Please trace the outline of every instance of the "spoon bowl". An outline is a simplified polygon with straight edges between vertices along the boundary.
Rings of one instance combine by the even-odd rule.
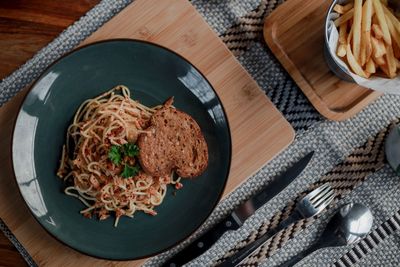
[[[373,221],[373,216],[370,210],[365,206],[361,204],[357,203],[350,203],[341,207],[339,210],[332,218],[325,229],[324,233],[322,234],[321,238],[327,242],[327,246],[343,246],[352,244],[358,241],[366,236],[370,231],[372,227]]]
[[[400,175],[400,150],[397,148],[400,147],[400,125],[396,123],[391,129],[385,140],[385,152],[386,158],[389,164],[394,171],[399,175]]]
[[[373,216],[369,208],[362,204],[356,203],[350,203],[342,206],[332,218],[326,227],[323,233],[315,244],[304,251],[300,253],[288,261],[281,265],[281,267],[286,267],[293,266],[308,255],[321,248],[344,246],[352,244],[359,241],[363,238],[367,236],[371,229],[373,224]]]

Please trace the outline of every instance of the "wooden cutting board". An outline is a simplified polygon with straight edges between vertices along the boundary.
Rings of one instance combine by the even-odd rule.
[[[380,96],[380,92],[370,90],[353,83],[346,82],[341,80],[332,73],[325,62],[324,54],[323,50],[324,46],[324,24],[328,9],[332,1],[312,0],[290,0],[281,5],[266,18],[264,28],[264,36],[267,43],[274,54],[289,73],[316,109],[325,117],[332,120],[344,120],[354,115],[360,111],[366,106]]]
[[[226,111],[231,130],[233,155],[230,173],[224,196],[231,192],[292,142],[294,138],[294,131],[290,125],[283,117],[221,41],[188,1],[184,0],[136,0],[81,44],[86,44],[101,40],[115,38],[133,38],[147,40],[169,48],[180,54],[194,64],[208,79],[217,92],[223,104]],[[96,259],[79,253],[57,241],[45,232],[29,212],[18,192],[12,169],[10,150],[13,124],[20,104],[27,90],[26,89],[0,109],[0,150],[4,152],[0,154],[0,216],[37,263],[41,266],[137,266],[143,263],[146,259],[127,262],[114,262]]]

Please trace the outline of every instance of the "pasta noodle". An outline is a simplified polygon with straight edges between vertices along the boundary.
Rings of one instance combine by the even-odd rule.
[[[120,85],[95,98],[87,100],[81,104],[76,113],[71,124],[67,130],[66,142],[63,147],[60,166],[56,174],[71,185],[65,188],[65,194],[78,198],[87,207],[80,212],[86,217],[96,216],[101,220],[108,218],[111,214],[115,215],[115,225],[116,227],[121,216],[133,217],[135,211],[142,211],[153,216],[158,213],[153,209],[162,203],[167,191],[167,184],[173,184],[177,190],[181,188],[180,178],[174,180],[173,174],[163,177],[153,177],[141,171],[134,153],[139,153],[135,144],[140,133],[145,133],[151,117],[154,112],[163,106],[149,108],[130,98],[130,92],[128,88]]]

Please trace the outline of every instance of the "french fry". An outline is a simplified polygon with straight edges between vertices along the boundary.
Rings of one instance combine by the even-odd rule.
[[[371,58],[366,64],[366,71],[370,73],[375,73],[376,71],[376,67],[374,62]]]
[[[392,78],[396,77],[396,72],[397,68],[396,63],[393,52],[393,49],[391,45],[386,45],[386,51],[387,51],[386,55],[386,59],[389,73],[389,77]]]
[[[334,22],[339,32],[339,37],[336,54],[348,65],[352,72],[361,77],[368,78],[372,75],[384,76],[389,78],[393,78],[400,73],[397,73],[400,68],[400,18],[397,18],[387,6],[387,0],[354,0],[345,5],[336,5],[333,10],[340,15]]]
[[[371,37],[371,41],[373,52],[374,57],[377,58],[384,56],[386,53],[386,49],[385,45],[382,40],[379,40],[373,37]]]
[[[365,62],[366,62],[370,61],[373,51],[371,41],[371,36],[369,36],[369,40],[367,41],[366,48],[366,55]]]
[[[396,67],[398,69],[400,69],[400,60],[396,58],[395,57]]]
[[[351,69],[355,72],[354,73],[362,77],[366,78],[367,76],[362,68],[356,60],[352,53],[350,46],[350,44],[347,44],[346,49],[346,57]]]
[[[384,64],[382,65],[379,66],[379,67],[384,73],[387,77],[390,77],[390,72],[389,74],[388,66]]]
[[[353,37],[352,48],[353,54],[356,60],[359,61],[360,57],[360,52],[361,36],[361,32],[362,12],[362,0],[354,0],[354,8],[353,27]]]
[[[373,4],[376,16],[379,23],[381,29],[383,33],[383,38],[387,45],[392,45],[391,38],[387,23],[386,22],[386,17],[383,10],[383,6],[380,0],[373,0]]]
[[[381,57],[376,58],[374,56],[373,59],[376,64],[380,66],[385,65],[387,65],[384,57],[383,56]]]
[[[337,55],[340,57],[344,57],[346,54],[346,45],[344,44],[339,44],[338,48],[337,49]]]
[[[339,44],[337,50],[337,55],[340,57],[344,57],[346,54],[347,33],[347,23],[344,23],[339,26]]]
[[[351,9],[341,16],[334,21],[335,26],[338,27],[343,23],[344,23],[353,18],[354,10],[354,8]]]
[[[348,24],[344,23],[340,25],[339,30],[339,43],[342,44],[346,44],[347,38],[347,25]]]
[[[382,39],[383,37],[383,33],[379,25],[377,24],[373,24],[372,27],[371,27],[374,34],[374,37],[377,39]]]
[[[343,9],[344,13],[348,11],[353,8],[354,4],[350,2],[350,3],[347,4],[343,6]]]
[[[397,19],[395,15],[385,6],[383,6],[383,9],[385,14],[391,21],[397,31],[400,32],[400,23],[399,19]]]
[[[366,60],[366,55],[365,46],[366,46],[364,42],[363,43],[363,39],[362,37],[361,42],[360,56],[359,61],[361,66],[364,66],[365,65],[367,61]]]
[[[393,20],[385,11],[385,15],[387,19],[387,23],[388,25],[389,31],[393,40],[397,45],[399,48],[400,46],[400,28],[397,31],[393,21],[396,20],[398,22],[395,17]],[[400,25],[398,25],[399,27],[400,27]]]
[[[363,7],[362,25],[361,46],[361,54],[360,59],[362,67],[363,66],[369,61],[372,53],[371,36],[371,30],[372,10],[373,12],[372,4],[372,0],[366,0]]]
[[[345,7],[339,4],[336,4],[333,9],[336,13],[340,14],[344,14],[345,12],[343,10],[344,8]]]

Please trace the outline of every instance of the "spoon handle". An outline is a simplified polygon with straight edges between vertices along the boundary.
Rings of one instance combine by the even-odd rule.
[[[307,249],[301,252],[287,261],[283,263],[280,267],[291,267],[315,251],[319,249],[324,247],[321,243],[317,242]]]

